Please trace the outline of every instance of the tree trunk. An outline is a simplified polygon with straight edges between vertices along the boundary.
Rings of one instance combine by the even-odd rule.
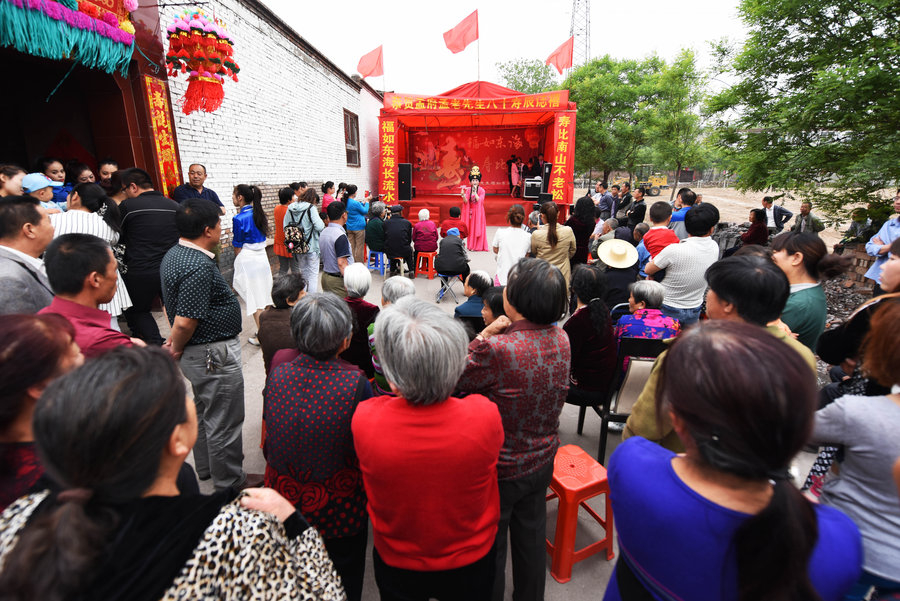
[[[677,163],[676,167],[676,173],[675,180],[670,196],[670,204],[673,200],[675,195],[676,189],[678,187],[680,178],[681,169],[682,167],[680,163]]]
[[[606,168],[603,172],[603,177],[601,181],[607,183],[608,186],[608,178],[609,174],[611,171],[607,169]]]

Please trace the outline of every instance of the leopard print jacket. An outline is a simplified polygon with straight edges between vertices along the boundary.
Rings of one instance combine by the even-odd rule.
[[[242,508],[237,499],[225,506],[206,530],[193,554],[161,599],[165,601],[186,600],[244,600],[257,601],[281,599],[337,601],[346,599],[340,580],[316,530],[311,527],[292,540],[288,539],[280,522],[271,514]],[[19,498],[0,515],[0,570],[17,541],[19,533],[48,493],[46,491]]]

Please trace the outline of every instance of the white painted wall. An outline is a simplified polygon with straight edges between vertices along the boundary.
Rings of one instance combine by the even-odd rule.
[[[187,87],[186,76],[180,75],[169,81],[184,180],[189,165],[196,162],[206,165],[209,175],[206,185],[217,192],[226,206],[236,183],[265,184],[267,205],[271,202],[271,191],[292,181],[306,181],[312,184],[330,180],[355,184],[362,190],[377,188],[378,151],[377,120],[381,100],[364,87],[360,88],[337,74],[320,59],[304,51],[242,0],[214,0],[203,8],[224,21],[234,41],[234,57],[241,69],[238,83],[226,79],[224,103],[216,112],[185,115],[180,111],[180,101]],[[360,167],[347,167],[344,141],[344,108],[359,115],[360,143]],[[161,9],[163,31],[175,19],[179,6]]]

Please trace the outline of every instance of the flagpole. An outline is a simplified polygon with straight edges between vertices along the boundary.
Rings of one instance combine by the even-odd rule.
[[[480,35],[477,41],[477,80],[480,81]]]

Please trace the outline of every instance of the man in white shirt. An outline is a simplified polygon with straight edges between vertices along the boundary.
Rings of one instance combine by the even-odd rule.
[[[33,314],[50,304],[53,299],[53,292],[44,271],[43,261],[39,258],[53,238],[54,229],[46,209],[41,207],[38,200],[29,196],[7,196],[0,199],[0,314]]]
[[[793,213],[782,206],[774,205],[773,198],[768,196],[762,198],[762,205],[766,212],[767,222],[767,227],[770,234],[780,233],[784,229],[784,224],[793,217]]]
[[[685,215],[685,227],[689,237],[678,244],[672,244],[662,249],[645,267],[645,272],[650,276],[666,268],[666,276],[662,283],[665,289],[665,294],[662,310],[665,315],[678,319],[683,328],[698,321],[706,288],[705,273],[709,266],[719,259],[719,246],[711,237],[719,220],[719,210],[713,205],[705,203],[692,207]]]

